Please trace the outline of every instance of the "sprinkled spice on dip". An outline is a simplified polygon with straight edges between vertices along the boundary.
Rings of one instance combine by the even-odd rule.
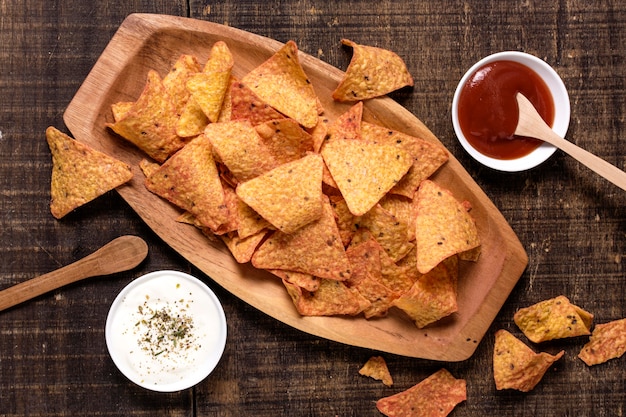
[[[118,367],[129,379],[143,387],[159,391],[176,391],[196,384],[206,377],[216,365],[223,351],[226,337],[226,327],[223,312],[215,295],[200,281],[188,275],[173,271],[160,271],[141,277],[134,281],[121,292],[112,305],[107,321],[106,336],[110,354]]]

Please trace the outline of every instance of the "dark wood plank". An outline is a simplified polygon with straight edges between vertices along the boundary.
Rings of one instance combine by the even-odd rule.
[[[618,416],[626,403],[622,358],[590,368],[575,357],[586,338],[531,345],[535,350],[566,352],[531,393],[496,392],[491,373],[494,331],[504,328],[521,335],[511,318],[517,309],[561,293],[595,315],[596,324],[626,316],[624,276],[626,249],[626,195],[560,152],[534,171],[511,175],[494,172],[473,162],[456,142],[450,119],[452,93],[464,71],[483,56],[505,49],[524,50],[547,60],[562,76],[571,96],[572,118],[568,138],[624,169],[626,148],[624,140],[626,7],[621,1],[595,2],[564,0],[559,2],[439,1],[352,1],[348,2],[227,0],[222,2],[112,1],[97,5],[71,0],[48,2],[22,0],[0,4],[0,289],[72,262],[125,232],[140,235],[150,243],[149,259],[133,271],[64,288],[2,313],[0,320],[0,416],[133,415],[378,416],[375,400],[409,387],[443,366],[468,382],[468,400],[452,412],[454,416],[500,415],[515,416]],[[283,41],[294,38],[301,49],[345,70],[351,51],[339,45],[341,37],[392,49],[404,57],[415,79],[416,87],[395,93],[393,97],[424,121],[461,161],[510,222],[528,252],[531,263],[471,359],[458,363],[443,363],[386,355],[396,385],[391,388],[358,375],[358,369],[374,352],[333,343],[298,332],[262,314],[212,284],[224,305],[230,331],[225,354],[213,375],[192,390],[171,394],[157,394],[135,387],[116,370],[106,351],[103,326],[109,304],[122,287],[136,276],[153,270],[171,268],[203,276],[164,244],[136,216],[116,193],[110,193],[56,222],[48,209],[51,160],[43,133],[48,124],[62,128],[63,110],[122,20],[130,12],[153,12],[195,17],[229,25]]]

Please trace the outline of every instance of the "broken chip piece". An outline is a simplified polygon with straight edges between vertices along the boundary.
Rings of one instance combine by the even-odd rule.
[[[424,417],[447,416],[460,403],[467,399],[466,380],[456,378],[447,370],[442,368],[419,383],[404,391],[391,396],[379,399],[376,404],[377,409],[387,417]]]
[[[514,316],[514,320],[516,324],[528,339],[535,343],[556,339],[586,335],[590,335],[590,330],[593,318],[592,314],[571,303],[567,297],[563,296],[558,296],[551,299],[542,301],[526,308],[519,309]]]
[[[332,95],[333,99],[340,101],[359,101],[381,96],[406,86],[413,86],[414,82],[403,60],[394,52],[377,47],[361,45],[346,39],[342,39],[342,44],[353,47],[353,55],[343,78]]]
[[[589,366],[600,364],[612,359],[621,357],[626,351],[626,318],[596,325],[587,344],[586,343],[577,356]]]
[[[393,380],[388,368],[386,362],[383,357],[379,356],[372,356],[362,367],[359,371],[360,375],[371,377],[371,378],[382,381],[383,384],[389,387],[393,386]]]
[[[545,373],[552,364],[563,356],[564,350],[554,355],[544,352],[536,353],[523,342],[506,330],[502,329],[496,332],[493,359],[493,368],[495,384],[497,390],[509,389],[513,389],[525,392],[532,390],[540,381],[543,377]]]
[[[55,218],[60,219],[73,210],[91,201],[105,193],[129,181],[133,175],[129,166],[121,161],[109,156],[71,138],[54,127],[50,126],[46,130],[46,138],[52,155],[51,194],[50,210]]]

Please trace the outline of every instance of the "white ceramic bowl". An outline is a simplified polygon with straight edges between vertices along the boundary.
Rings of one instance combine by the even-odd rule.
[[[205,379],[216,368],[225,348],[227,329],[224,311],[216,295],[200,280],[182,272],[165,270],[150,273],[136,279],[124,288],[112,303],[106,322],[105,333],[107,347],[114,363],[128,379],[140,386],[154,391],[167,392],[179,391],[193,386]]]
[[[568,128],[570,119],[570,103],[568,94],[563,82],[554,69],[541,59],[526,53],[514,51],[506,51],[490,55],[480,60],[469,69],[461,79],[456,89],[453,99],[451,112],[454,129],[458,139],[465,150],[475,159],[486,166],[500,171],[513,172],[523,171],[534,167],[542,163],[550,157],[556,150],[555,146],[545,143],[541,144],[538,148],[529,154],[519,158],[507,160],[492,158],[481,153],[472,146],[465,137],[460,127],[458,119],[458,102],[461,91],[468,79],[482,66],[497,61],[513,61],[524,65],[531,69],[541,77],[548,87],[553,98],[555,114],[552,128],[558,134],[564,138]]]

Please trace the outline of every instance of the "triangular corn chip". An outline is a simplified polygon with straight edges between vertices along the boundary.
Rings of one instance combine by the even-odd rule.
[[[458,310],[456,293],[458,274],[456,258],[449,258],[449,260],[440,264],[427,273],[418,278],[411,288],[394,302],[394,306],[404,311],[413,321],[418,328],[422,328],[441,319],[450,315]]]
[[[307,273],[318,277],[339,280],[347,280],[350,276],[350,264],[341,241],[333,213],[327,198],[324,198],[323,213],[321,218],[304,226],[293,233],[288,234],[277,231],[265,241],[261,245],[253,256],[252,263],[255,267],[263,269],[280,269]]]
[[[364,227],[368,229],[376,240],[385,250],[392,260],[396,262],[404,257],[415,245],[408,240],[408,224],[398,218],[386,210],[379,204],[378,204],[369,211],[358,219],[355,223],[358,228]]]
[[[276,168],[248,181],[238,184],[236,191],[241,200],[279,230],[284,233],[291,233],[320,218],[323,210],[322,203],[322,172],[323,162],[319,154],[311,154],[300,159],[281,165]]]
[[[413,198],[415,192],[422,181],[428,178],[438,170],[449,158],[448,154],[444,147],[425,140],[374,124],[362,121],[360,133],[363,140],[378,143],[393,144],[407,151],[413,156],[414,160],[413,164],[403,179],[390,190],[390,193],[403,195],[409,198]]]
[[[387,417],[442,417],[446,416],[460,403],[466,400],[467,396],[466,389],[466,381],[462,379],[457,379],[445,369],[441,369],[416,385],[400,393],[387,397],[379,399],[376,404],[378,410]]]
[[[590,366],[600,364],[612,359],[621,357],[626,351],[626,318],[596,325],[590,338],[588,343],[584,345],[578,356],[584,362]]]
[[[55,218],[60,219],[68,213],[107,192],[129,181],[133,175],[129,166],[121,161],[93,149],[88,146],[77,141],[51,126],[46,129],[46,138],[52,155],[51,194],[50,210]]]
[[[233,80],[231,83],[231,121],[242,120],[247,121],[254,126],[268,121],[285,118],[286,117],[260,98],[247,86],[242,81]]]
[[[138,99],[128,110],[123,118],[113,123],[105,124],[119,135],[135,145],[158,162],[163,162],[172,154],[184,146],[185,142],[176,134],[176,126],[178,119],[176,108],[156,71],[150,69],[148,73],[146,86]]]
[[[178,60],[174,64],[171,70],[165,76],[163,79],[163,84],[176,108],[177,113],[181,115],[190,95],[186,87],[187,80],[191,75],[200,71],[201,67],[196,57],[192,55],[185,54],[180,56]]]
[[[338,140],[329,141],[324,145],[321,152],[325,163],[352,213],[357,216],[363,215],[373,207],[406,173],[414,161],[409,153],[392,145],[385,145],[369,143],[358,140]]]
[[[302,158],[309,152],[314,152],[313,137],[307,132],[293,119],[285,118],[266,122],[255,127],[263,142],[278,164],[287,163]]]
[[[523,392],[527,392],[533,389],[540,381],[550,366],[564,355],[564,350],[555,355],[551,355],[544,352],[536,353],[529,347],[509,332],[502,329],[496,332],[493,359],[494,378],[497,390],[510,389],[515,389]]]
[[[514,316],[514,321],[527,338],[533,342],[538,343],[550,340],[564,338],[589,335],[593,317],[593,315],[572,304],[567,297],[561,295],[551,299],[542,301],[526,308],[519,309]]]
[[[321,279],[319,287],[315,292],[309,292],[298,286],[282,280],[298,312],[304,316],[357,315],[369,304],[358,292],[352,290],[340,281],[329,279]]]
[[[245,182],[271,170],[279,165],[274,158],[272,154],[252,125],[246,121],[233,121],[208,124],[203,134],[210,140],[215,153],[219,156],[219,160],[225,165],[238,182]]]
[[[382,381],[384,385],[389,387],[393,385],[393,380],[388,368],[386,362],[383,357],[379,356],[373,356],[367,361],[359,371],[360,375],[371,377],[371,378]]]
[[[337,101],[355,101],[364,100],[384,95],[403,87],[413,85],[413,80],[403,60],[394,52],[377,47],[360,45],[347,39],[342,39],[342,44],[353,47],[353,55],[343,79],[331,96]]]
[[[342,114],[329,126],[327,138],[328,141],[336,139],[361,139],[361,128],[363,109],[363,102],[360,101],[354,105],[348,110]]]
[[[298,48],[294,41],[289,41],[271,57],[242,78],[242,82],[246,85],[262,100],[283,114],[294,119],[307,128],[313,128],[318,122],[318,99],[311,83],[300,64],[298,56]]]
[[[159,169],[146,178],[145,184],[150,191],[166,199],[179,207],[192,213],[200,223],[214,231],[218,230],[219,226],[228,221],[228,212],[225,202],[224,192],[212,154],[212,147],[206,136],[202,135],[194,139],[162,165]]]
[[[418,189],[415,199],[417,205],[416,226],[416,237],[418,270],[422,273],[426,273],[448,257],[474,248],[480,245],[480,241],[475,223],[463,204],[456,200],[450,191],[429,180],[424,180]]]

